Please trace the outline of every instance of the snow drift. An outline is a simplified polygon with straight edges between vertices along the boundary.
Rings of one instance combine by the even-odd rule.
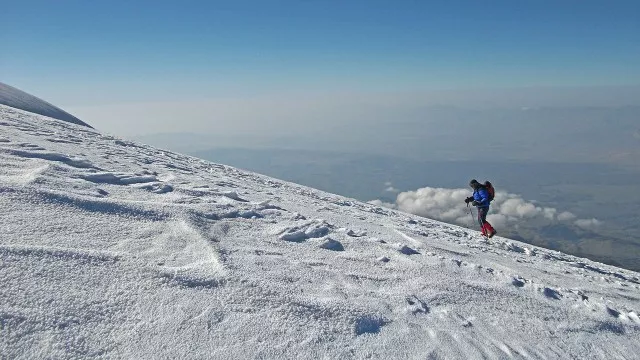
[[[640,352],[640,274],[498,237],[487,242],[474,231],[361,202],[256,174],[104,135],[88,128],[0,106],[0,321],[0,358],[408,358],[453,359],[498,358],[538,359],[573,358],[634,359]]]

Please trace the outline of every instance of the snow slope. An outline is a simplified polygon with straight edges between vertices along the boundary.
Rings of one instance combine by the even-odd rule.
[[[0,105],[0,359],[71,358],[209,358],[226,359],[267,358],[564,359],[568,358],[637,359],[640,352],[640,274],[501,238],[484,241],[474,231],[390,210],[301,186],[104,135],[88,129]]]
[[[79,119],[59,108],[34,96],[15,88],[0,82],[0,104],[38,114],[58,119],[64,121],[89,127],[91,127]]]

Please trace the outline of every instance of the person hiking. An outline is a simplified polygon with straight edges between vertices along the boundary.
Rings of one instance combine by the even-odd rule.
[[[480,183],[475,179],[472,179],[469,184],[473,189],[474,191],[472,196],[465,199],[465,203],[468,205],[470,203],[478,209],[478,221],[481,227],[482,235],[490,238],[494,236],[497,232],[486,219],[489,210],[491,198],[490,193],[487,188],[487,186]]]

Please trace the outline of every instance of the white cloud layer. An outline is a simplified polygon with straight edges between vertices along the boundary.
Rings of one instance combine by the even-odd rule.
[[[559,221],[570,221],[575,219],[576,217],[575,215],[570,212],[566,211],[565,211],[561,213],[557,217]]]
[[[601,225],[601,221],[598,220],[594,218],[590,219],[579,219],[574,222],[575,225],[586,230],[590,230],[597,227]]]
[[[438,220],[467,226],[476,219],[471,216],[464,202],[465,198],[471,195],[471,191],[464,189],[453,189],[425,187],[414,191],[402,192],[397,195],[396,202],[392,204],[376,200],[371,203]],[[521,221],[530,221],[535,220],[538,224],[545,223],[561,223],[572,224],[586,230],[600,226],[602,222],[596,219],[577,219],[576,215],[566,211],[559,212],[556,208],[539,206],[533,202],[526,201],[519,195],[498,191],[487,219],[496,227],[504,227],[516,224]]]

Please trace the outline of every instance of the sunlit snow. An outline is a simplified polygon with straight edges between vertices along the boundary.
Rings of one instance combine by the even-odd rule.
[[[636,359],[640,351],[640,274],[499,237],[485,241],[477,231],[422,218],[252,173],[104,135],[87,128],[0,105],[0,358],[123,358],[127,359],[368,358],[464,359],[487,358],[569,358]]]

